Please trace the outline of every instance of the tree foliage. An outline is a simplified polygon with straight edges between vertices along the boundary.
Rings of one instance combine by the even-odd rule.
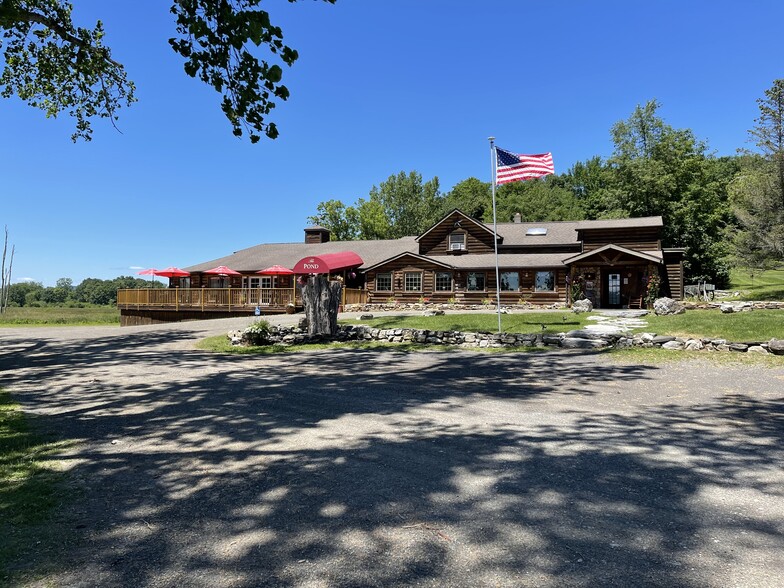
[[[309,217],[308,221],[329,229],[334,237],[339,240],[370,239],[393,239],[410,235],[416,235],[427,229],[441,217],[444,199],[439,190],[439,182],[437,177],[423,183],[421,174],[415,171],[407,173],[402,171],[371,188],[367,199],[360,198],[352,205],[345,205],[342,201],[334,199],[318,203],[317,214]]]
[[[747,153],[741,160],[741,169],[730,185],[730,193],[733,212],[737,220],[737,225],[733,235],[734,259],[738,265],[755,270],[763,270],[781,261],[784,256],[784,79],[777,79],[757,102],[760,113],[749,133],[762,153],[756,155]]]
[[[128,79],[124,66],[113,58],[109,47],[103,45],[104,29],[100,20],[93,28],[78,26],[72,21],[72,4],[64,0],[0,0],[0,28],[3,32],[5,67],[0,77],[0,95],[7,98],[13,95],[53,117],[65,112],[77,120],[72,140],[92,138],[91,120],[98,118],[118,119],[120,109],[136,101],[134,83]],[[221,94],[221,107],[237,137],[246,133],[253,144],[263,135],[274,139],[279,135],[275,123],[266,119],[278,100],[285,101],[289,96],[289,89],[282,84],[283,70],[281,65],[290,66],[298,59],[297,51],[284,44],[282,30],[271,22],[269,13],[259,8],[261,0],[174,0],[170,9],[176,19],[176,34],[169,42],[174,51],[185,59],[184,69],[188,75],[198,78]],[[261,59],[254,48],[264,48],[272,55]]]

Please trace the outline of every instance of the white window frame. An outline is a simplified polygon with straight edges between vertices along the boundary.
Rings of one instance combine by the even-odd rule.
[[[376,274],[375,278],[375,282],[376,292],[393,292],[393,274],[390,272],[381,272]],[[383,276],[388,276],[389,282],[389,289],[383,289],[379,287],[379,278]]]
[[[421,293],[423,285],[423,273],[420,271],[411,271],[407,272],[404,272],[404,292],[408,292]],[[411,278],[418,282],[418,288],[409,288],[409,278]]]
[[[448,241],[448,251],[465,251],[467,247],[466,246],[467,238],[465,232],[459,231],[461,232],[453,232],[449,234]]]
[[[534,292],[554,292],[556,285],[556,275],[555,271],[551,270],[547,270],[543,271],[536,271],[534,275]],[[549,274],[551,276],[552,288],[548,289],[539,288],[539,275]]]
[[[451,272],[436,272],[434,278],[434,287],[436,292],[452,292],[454,289],[454,281],[453,276]],[[439,288],[439,276],[448,276],[449,284],[449,288]]]

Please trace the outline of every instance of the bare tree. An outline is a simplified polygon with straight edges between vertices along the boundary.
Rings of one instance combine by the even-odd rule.
[[[11,246],[10,256],[8,256],[8,229],[5,225],[4,234],[4,244],[2,256],[2,261],[0,264],[0,314],[4,313],[7,308],[8,304],[9,291],[10,287],[13,261],[15,250],[15,246]],[[9,259],[8,267],[6,270],[6,262],[7,256]]]

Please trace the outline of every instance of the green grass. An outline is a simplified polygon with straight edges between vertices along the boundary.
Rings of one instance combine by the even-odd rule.
[[[736,269],[731,271],[731,283],[730,290],[740,292],[739,300],[784,300],[784,269],[768,270],[761,274],[755,273],[753,280],[747,270],[742,270]]]
[[[64,490],[62,473],[53,468],[48,458],[65,447],[66,443],[49,442],[31,432],[28,421],[17,405],[11,399],[8,393],[0,389],[0,584],[12,585],[11,579],[16,578],[23,568],[27,576],[32,572],[27,565],[32,558],[41,560],[40,554],[50,552],[64,542],[65,532],[61,526],[51,524],[52,519],[63,499],[72,494]]]
[[[441,316],[426,317],[422,316],[397,316],[379,317],[369,320],[344,320],[339,322],[346,324],[366,324],[380,329],[395,328],[412,328],[439,331],[498,332],[498,319],[496,314],[446,314]],[[502,315],[501,320],[502,331],[512,333],[537,333],[542,332],[555,333],[577,329],[591,323],[585,314],[576,314],[568,310],[560,312],[530,312]]]
[[[709,310],[691,310],[679,315],[659,316],[651,314],[643,318],[649,325],[636,331],[644,331],[667,335],[712,338],[723,338],[733,342],[767,341],[774,337],[780,339],[784,338],[784,310],[756,310],[747,312],[724,314],[717,309]]]
[[[70,326],[119,325],[119,310],[112,306],[104,307],[77,308],[57,307],[10,307],[0,317],[0,327],[6,326]]]

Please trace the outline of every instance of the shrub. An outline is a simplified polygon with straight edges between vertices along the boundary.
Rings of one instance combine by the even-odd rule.
[[[243,331],[244,337],[248,342],[250,344],[255,346],[268,344],[270,339],[270,325],[268,321],[263,320],[259,320],[248,327]]]

